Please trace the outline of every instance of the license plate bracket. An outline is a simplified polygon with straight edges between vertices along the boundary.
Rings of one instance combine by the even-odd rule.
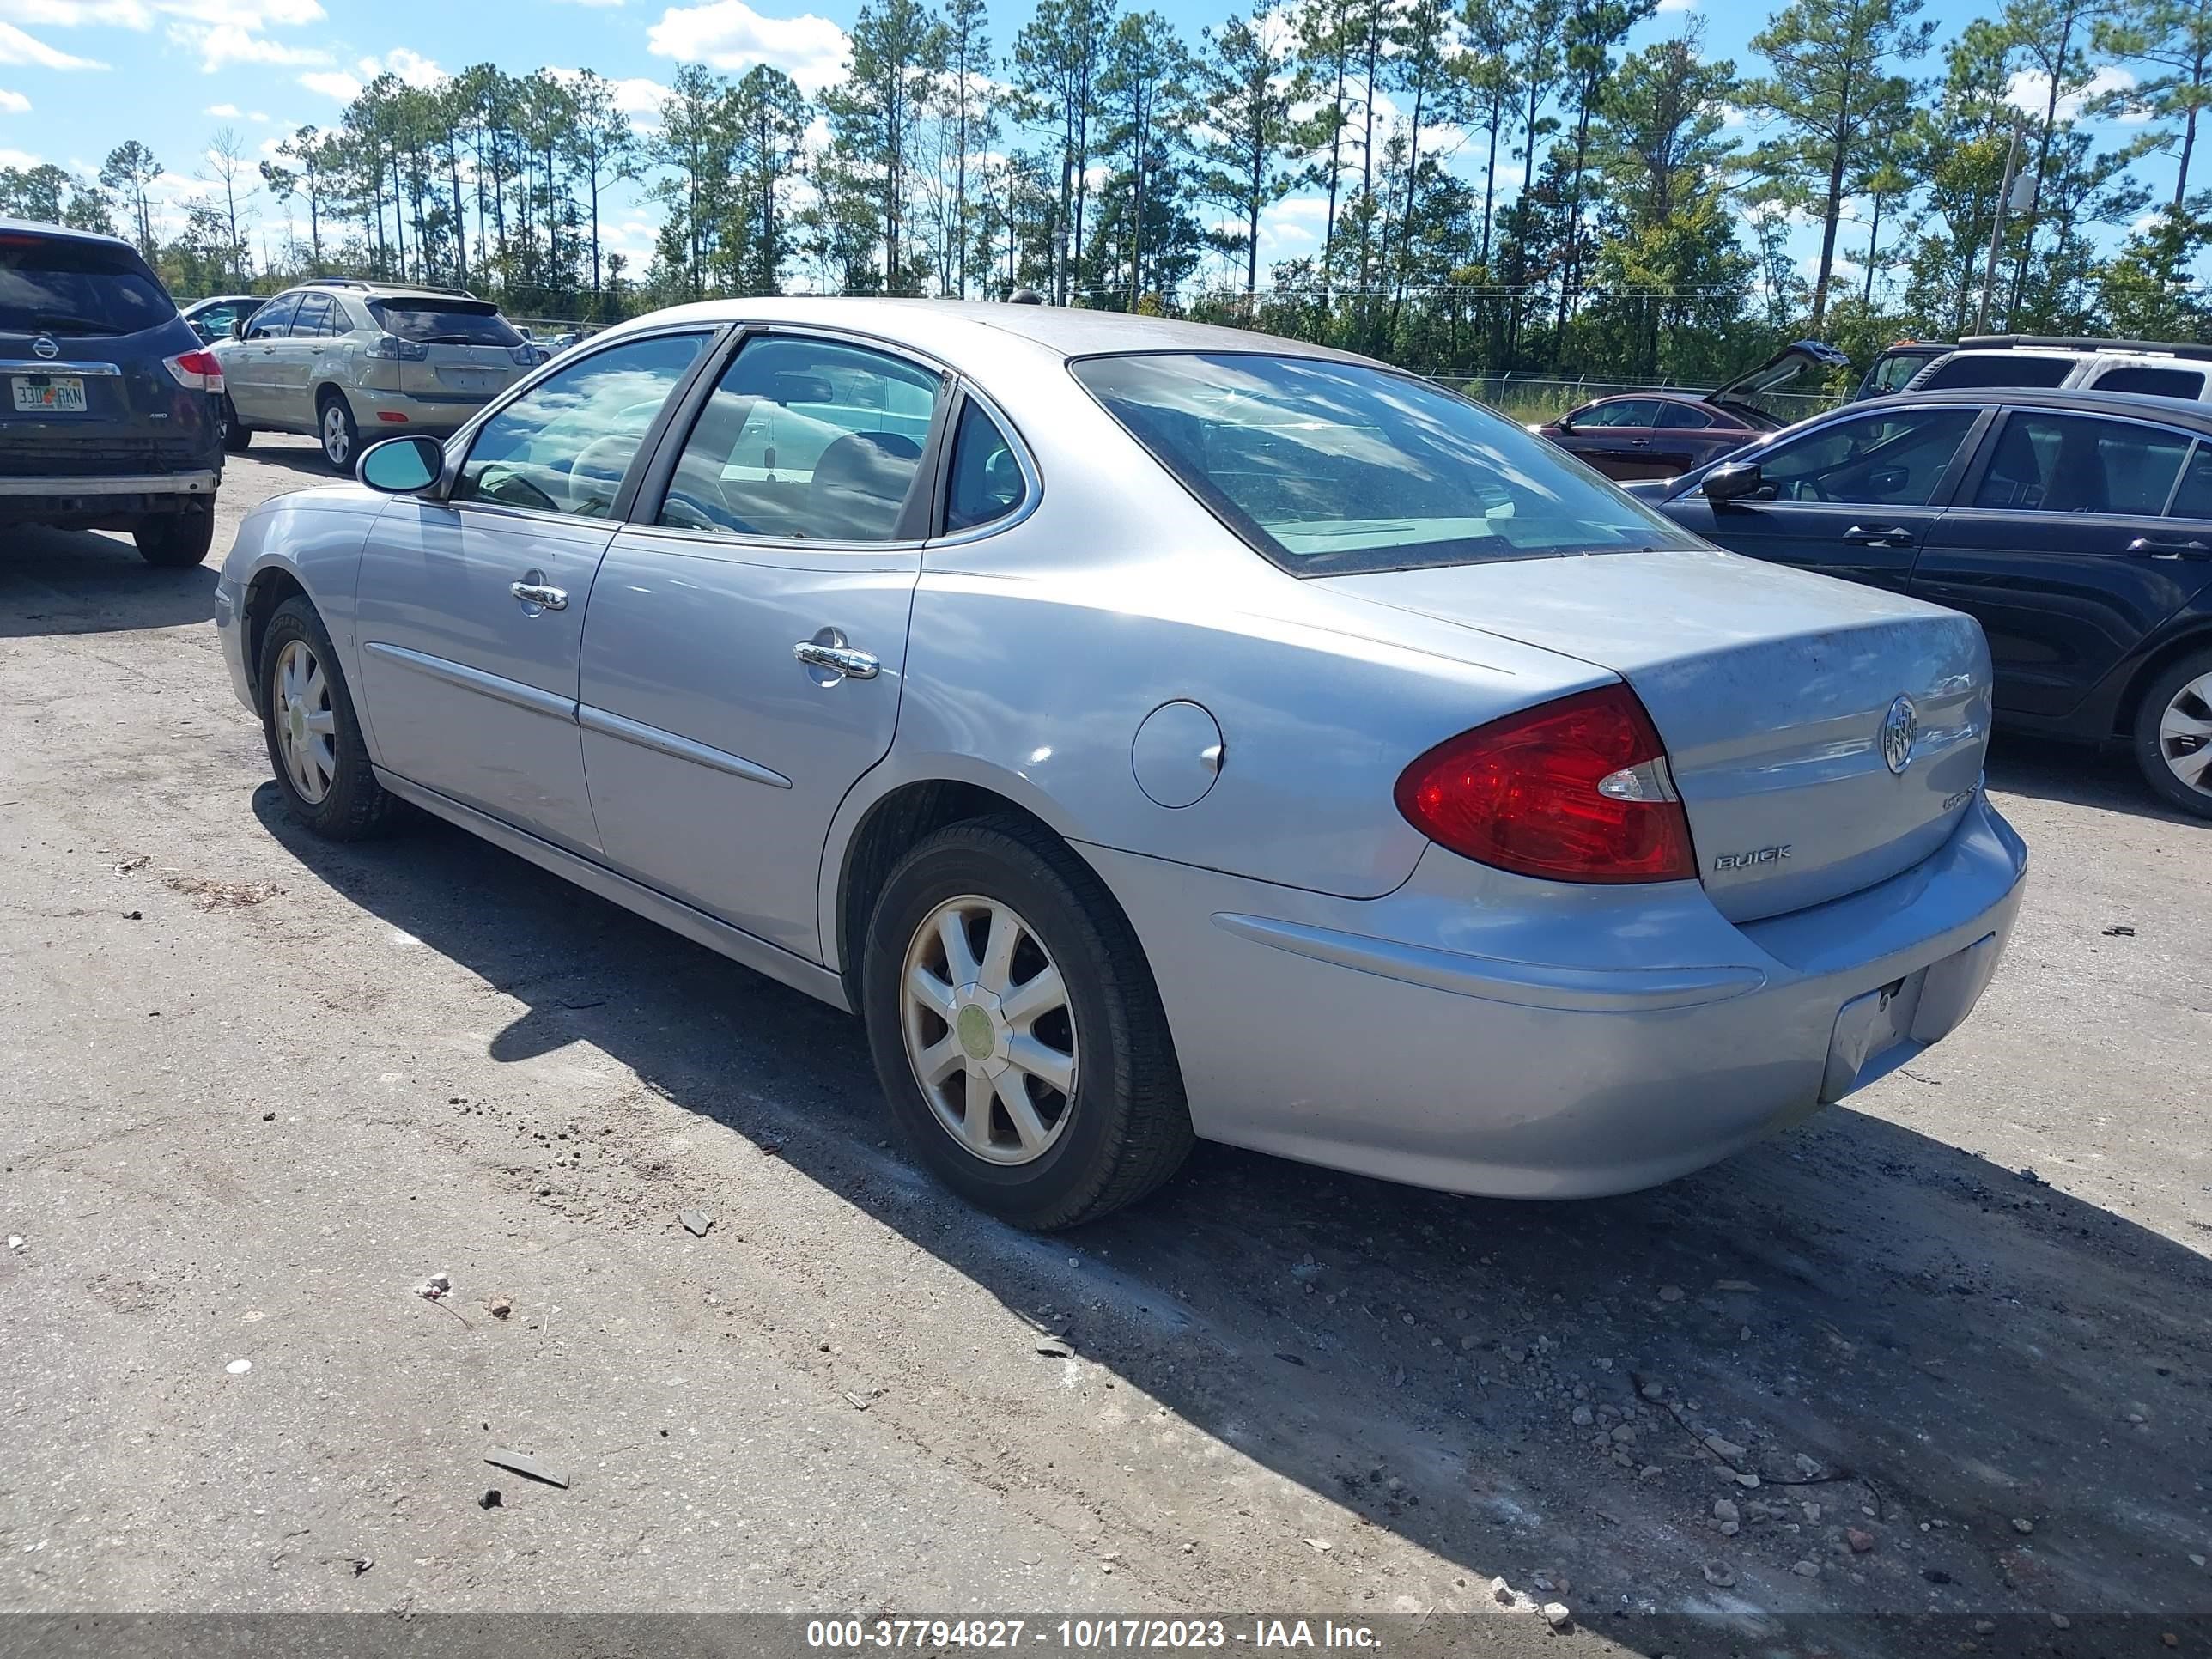
[[[86,412],[87,405],[83,379],[75,376],[40,375],[15,377],[11,382],[14,412],[44,414]]]

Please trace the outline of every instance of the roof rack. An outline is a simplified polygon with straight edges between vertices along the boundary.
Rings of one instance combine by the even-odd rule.
[[[1957,349],[2004,349],[2022,347],[2051,348],[2087,351],[2136,351],[2151,352],[2202,361],[2212,361],[2212,344],[2078,337],[2007,334],[1962,337],[1958,343]]]
[[[343,289],[366,291],[379,289],[388,289],[401,291],[442,295],[474,300],[480,297],[465,289],[416,282],[397,281],[373,281],[343,276],[319,276],[308,279],[299,286]]]
[[[329,288],[341,288],[353,289],[366,289],[371,285],[363,280],[344,277],[321,276],[308,279],[299,285],[306,287]]]

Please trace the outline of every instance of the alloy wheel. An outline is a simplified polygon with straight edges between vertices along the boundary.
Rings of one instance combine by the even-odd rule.
[[[328,795],[337,772],[336,723],[328,678],[311,647],[304,640],[294,639],[284,642],[276,663],[274,722],[279,751],[293,787],[309,805],[318,805]]]
[[[2184,684],[2172,696],[2160,717],[2158,749],[2168,769],[2185,787],[2212,795],[2212,672]]]
[[[343,468],[350,460],[351,437],[347,428],[346,415],[341,405],[333,401],[325,409],[323,420],[323,443],[326,457],[334,467]]]
[[[994,1164],[1019,1165],[1036,1160],[1055,1145],[1069,1122],[1078,1080],[1076,1037],[1069,991],[1036,932],[1012,908],[995,899],[964,895],[942,902],[922,921],[908,948],[902,980],[902,1029],[913,1073],[939,1126],[970,1154]]]

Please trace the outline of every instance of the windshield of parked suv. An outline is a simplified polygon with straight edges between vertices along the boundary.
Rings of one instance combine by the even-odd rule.
[[[374,300],[368,302],[370,313],[385,331],[402,339],[418,343],[510,347],[521,343],[521,335],[490,305],[457,301]]]
[[[1143,446],[1257,551],[1295,574],[1319,575],[1506,560],[1528,556],[1694,545],[1687,534],[1583,468],[1544,439],[1423,380],[1364,365],[1226,352],[1133,356],[1084,359],[1070,365],[1077,378]]]
[[[131,334],[167,321],[176,312],[168,295],[130,250],[57,238],[0,234],[0,332],[82,336]]]

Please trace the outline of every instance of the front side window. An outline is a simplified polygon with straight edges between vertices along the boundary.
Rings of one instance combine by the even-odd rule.
[[[1256,551],[1294,574],[1320,575],[1499,561],[1528,556],[1695,545],[1685,532],[1595,476],[1541,437],[1425,381],[1364,365],[1245,353],[1177,353],[1091,358],[1070,364],[1074,376],[1135,440]]]
[[[781,539],[869,543],[892,539],[918,482],[919,465],[940,391],[935,372],[878,351],[830,341],[771,335],[748,340],[716,386],[687,440],[659,518],[670,527]]]
[[[137,254],[126,249],[58,237],[0,232],[0,332],[67,336],[112,336],[133,333],[162,324],[176,314],[173,303]]]
[[[1656,423],[1660,405],[1656,400],[1621,398],[1597,404],[1573,417],[1572,425],[1577,428],[1600,427],[1651,427]]]
[[[273,339],[287,337],[300,306],[300,295],[282,295],[255,313],[249,325],[246,337],[249,339]]]
[[[475,435],[453,495],[455,501],[477,501],[591,518],[606,517],[620,485],[661,408],[705,346],[706,334],[683,334],[635,340],[592,354],[556,371],[489,418]]]
[[[1970,407],[1885,411],[1835,422],[1804,436],[1777,444],[1756,456],[1768,498],[1789,501],[1915,507],[1929,503],[1979,411]]]
[[[2157,515],[2164,511],[2192,442],[2188,436],[2160,428],[2071,415],[2016,411],[2008,417],[1974,501],[1975,507],[2049,513]]]
[[[973,528],[1002,519],[1017,510],[1027,497],[1026,483],[1011,444],[994,422],[972,398],[963,404],[954,436],[945,508],[945,529],[948,533]]]

